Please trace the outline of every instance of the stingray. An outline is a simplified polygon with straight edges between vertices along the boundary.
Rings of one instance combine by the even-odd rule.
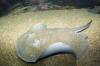
[[[70,53],[76,57],[77,59],[81,57],[84,52],[85,52],[88,47],[88,41],[86,40],[88,37],[88,36],[80,32],[88,28],[92,21],[92,19],[89,23],[81,27],[71,28],[48,28],[46,25],[41,23],[33,25],[29,30],[17,38],[16,43],[16,50],[18,57],[24,61],[29,62],[37,62],[37,60],[38,60],[45,57],[58,53],[64,52],[65,53]]]

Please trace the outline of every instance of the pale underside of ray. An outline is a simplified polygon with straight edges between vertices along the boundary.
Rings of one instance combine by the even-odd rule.
[[[82,53],[86,52],[85,51],[88,47],[88,43],[83,42],[85,43],[84,44],[83,48],[81,52],[78,53],[80,54],[76,54],[70,45],[66,44],[62,42],[59,42],[51,44],[48,48],[46,48],[40,56],[39,58],[43,58],[48,56],[53,55],[53,54],[62,52],[63,54],[63,52],[66,53],[71,53],[76,56],[77,59],[81,57]]]

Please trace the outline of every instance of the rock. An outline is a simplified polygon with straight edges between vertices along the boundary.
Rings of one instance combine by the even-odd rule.
[[[96,14],[100,14],[100,6],[95,6],[93,9],[89,8],[88,7],[88,12],[95,13]]]

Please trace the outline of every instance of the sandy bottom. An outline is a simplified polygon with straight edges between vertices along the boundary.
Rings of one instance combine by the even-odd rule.
[[[15,15],[11,14],[1,17],[0,18],[0,66],[100,66],[100,15],[98,14],[89,13],[86,9],[74,9],[70,10],[56,10],[42,11],[30,12],[24,13],[20,13]],[[89,43],[89,46],[87,50],[80,59],[76,60],[71,54],[59,54],[52,56],[49,57],[41,60],[36,63],[28,63],[24,62],[17,57],[16,52],[15,46],[15,42],[17,38],[18,37],[29,29],[33,25],[39,23],[43,23],[47,25],[47,26],[52,28],[56,27],[63,28],[67,27],[70,28],[78,27],[87,24],[90,20],[91,18],[93,21],[90,27],[81,33],[88,35],[88,39],[87,39]]]

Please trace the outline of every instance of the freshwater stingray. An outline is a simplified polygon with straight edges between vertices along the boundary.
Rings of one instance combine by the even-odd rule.
[[[73,28],[47,28],[47,26],[43,24],[37,24],[33,26],[25,33],[19,37],[16,41],[16,50],[19,57],[20,58],[25,61],[28,62],[36,62],[38,59],[43,58],[56,53],[63,52],[67,53],[68,52],[72,54],[73,56],[74,54],[76,58],[80,58],[81,55],[85,52],[88,47],[88,41],[85,39],[89,37],[88,36],[81,33],[79,33],[89,27],[90,23],[91,25],[92,19],[89,23],[81,27]]]

